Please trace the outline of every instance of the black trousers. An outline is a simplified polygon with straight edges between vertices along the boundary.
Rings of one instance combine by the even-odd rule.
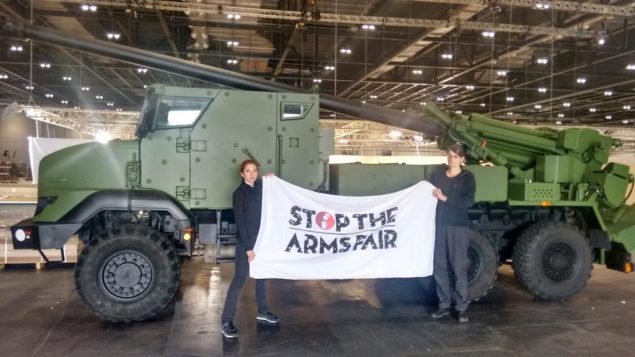
[[[222,315],[222,320],[233,320],[236,310],[237,301],[242,287],[249,274],[249,264],[245,250],[238,247],[236,248],[235,267],[235,271],[233,279],[228,290]],[[256,298],[258,310],[259,313],[268,311],[268,308],[266,300],[266,280],[262,279],[256,279]]]
[[[439,308],[450,308],[454,300],[455,304],[456,311],[465,311],[468,306],[468,286],[467,271],[470,263],[467,253],[469,245],[469,228],[453,226],[437,225],[435,235],[434,262],[434,276],[437,287],[437,294],[439,301]]]

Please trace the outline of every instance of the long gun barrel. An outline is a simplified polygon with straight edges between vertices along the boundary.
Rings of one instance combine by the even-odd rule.
[[[246,75],[211,66],[199,64],[184,60],[132,47],[115,44],[101,40],[81,38],[47,28],[9,19],[2,15],[2,35],[30,39],[92,53],[164,71],[197,79],[220,84],[239,89],[263,91],[288,92],[299,92],[310,93],[310,91],[292,86]],[[407,113],[357,101],[344,99],[329,94],[320,94],[320,104],[322,108],[347,115],[420,132],[439,137],[443,132],[443,127],[432,118],[412,113]]]

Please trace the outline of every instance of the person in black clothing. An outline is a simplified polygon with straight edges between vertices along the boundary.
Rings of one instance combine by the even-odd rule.
[[[262,182],[258,178],[258,163],[254,160],[245,160],[240,167],[243,182],[237,187],[233,194],[233,207],[237,231],[237,241],[235,257],[235,273],[228,290],[222,315],[222,325],[221,332],[225,338],[238,338],[238,331],[233,323],[239,293],[249,273],[249,263],[255,259],[256,255],[253,250],[260,226],[262,199]],[[280,319],[269,311],[266,299],[266,280],[256,279],[257,321],[272,324],[278,324]]]
[[[430,182],[436,187],[433,191],[433,195],[437,198],[434,258],[434,276],[437,286],[437,294],[439,301],[438,309],[430,316],[435,319],[449,315],[451,305],[454,300],[458,322],[468,322],[468,317],[466,312],[468,305],[468,289],[467,270],[469,266],[469,261],[467,253],[469,244],[469,222],[467,209],[474,204],[476,184],[473,174],[461,168],[465,161],[465,152],[461,144],[453,144],[447,150],[448,165],[431,175]],[[450,271],[455,278],[452,282]]]

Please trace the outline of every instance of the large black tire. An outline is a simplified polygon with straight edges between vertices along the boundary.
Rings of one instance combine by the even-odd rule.
[[[140,321],[153,317],[166,307],[176,293],[180,277],[180,264],[174,245],[162,234],[148,227],[139,225],[129,225],[102,232],[83,249],[75,268],[75,284],[82,302],[95,314],[102,319],[113,322],[123,322]]]
[[[468,257],[470,260],[470,264],[468,268],[468,297],[469,301],[475,301],[486,295],[492,288],[497,277],[498,265],[498,255],[494,246],[490,240],[481,233],[475,230],[470,230],[470,244],[468,248]]]
[[[592,268],[592,258],[590,246],[582,233],[574,227],[564,222],[540,222],[530,226],[522,233],[514,247],[513,258],[513,268],[515,276],[521,285],[530,292],[541,299],[559,301],[567,298],[579,292],[586,284],[590,276]]]

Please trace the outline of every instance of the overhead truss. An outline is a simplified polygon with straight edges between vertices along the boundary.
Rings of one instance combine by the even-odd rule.
[[[322,12],[318,15],[306,12],[219,5],[200,3],[165,1],[149,1],[138,2],[126,0],[95,0],[90,2],[95,5],[138,9],[189,12],[195,11],[201,14],[220,15],[227,13],[237,14],[243,17],[261,18],[294,21],[294,22],[346,24],[355,25],[370,25],[418,28],[457,28],[469,30],[506,32],[535,35],[553,35],[561,37],[595,37],[595,32],[586,30],[582,28],[559,28],[547,26],[533,26],[509,24],[476,22],[470,21],[462,22],[458,20],[443,20],[412,18],[404,18],[335,14]],[[47,0],[58,2],[82,4],[86,2],[85,0]],[[635,13],[634,9],[624,8],[622,12]]]

